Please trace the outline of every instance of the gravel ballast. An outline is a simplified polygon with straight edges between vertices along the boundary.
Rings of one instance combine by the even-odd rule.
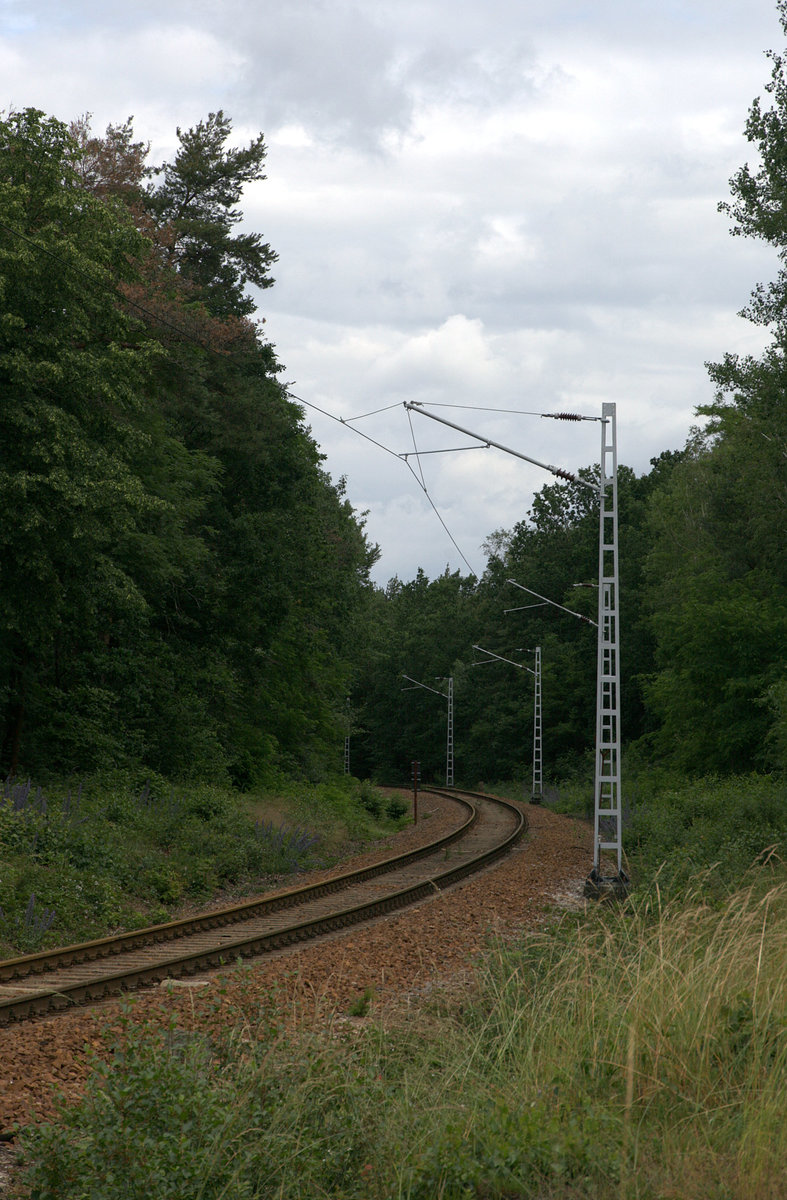
[[[416,906],[376,922],[218,973],[206,974],[184,986],[164,985],[134,995],[134,1019],[177,1023],[182,1029],[213,1028],[218,1020],[235,1021],[254,998],[277,988],[277,1002],[289,1012],[344,1013],[368,989],[373,996],[372,1015],[388,1006],[412,1007],[439,987],[463,988],[470,980],[472,965],[494,936],[506,938],[539,925],[558,907],[583,905],[582,888],[592,862],[592,830],[586,823],[555,814],[544,806],[523,805],[530,829],[525,839],[500,862],[475,877]],[[82,1010],[0,1030],[0,1132],[45,1119],[52,1114],[54,1089],[69,1098],[78,1098],[89,1070],[88,1048],[103,1049],[102,1032],[116,1024],[123,1008],[120,1001],[110,1001],[93,1010]],[[365,865],[431,840],[460,822],[454,804],[425,793],[420,802],[421,820],[369,851],[342,862],[341,869]],[[332,872],[313,872],[316,879]]]

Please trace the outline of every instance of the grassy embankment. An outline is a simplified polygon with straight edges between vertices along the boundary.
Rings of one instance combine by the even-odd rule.
[[[383,1028],[372,1013],[362,1021],[314,1025],[295,1034],[280,1027],[275,994],[266,998],[253,1023],[243,1013],[224,1039],[180,1041],[149,1029],[136,1029],[108,1065],[98,1064],[85,1099],[56,1122],[26,1135],[28,1179],[38,1200],[84,1196],[138,1198],[341,1198],[348,1200],[482,1200],[673,1197],[677,1200],[783,1200],[787,1186],[787,872],[774,851],[743,875],[739,863],[785,839],[785,786],[772,778],[702,782],[641,792],[628,831],[638,886],[624,905],[564,916],[551,927],[514,944],[491,946],[472,998],[425,1007],[417,1020]]]
[[[399,827],[408,808],[404,799],[385,799],[368,784],[343,777],[321,785],[285,783],[244,796],[218,787],[145,782],[135,787],[126,779],[89,778],[78,787],[35,787],[28,781],[6,782],[0,794],[0,958],[172,919],[183,906],[197,905],[222,894],[229,897],[287,882],[298,871],[332,862],[352,846],[371,841]]]

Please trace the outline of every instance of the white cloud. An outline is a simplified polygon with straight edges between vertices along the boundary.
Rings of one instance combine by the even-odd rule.
[[[232,116],[239,142],[266,131],[269,177],[243,199],[248,224],[279,252],[275,287],[259,295],[260,309],[296,392],[339,418],[385,408],[356,426],[388,449],[380,449],[330,418],[307,413],[333,476],[347,475],[350,501],[370,510],[369,531],[385,554],[376,577],[464,566],[413,475],[396,454],[413,449],[403,399],[538,411],[598,411],[603,400],[616,400],[621,460],[643,471],[652,455],[682,446],[698,405],[712,395],[704,364],[731,350],[758,352],[763,335],[736,317],[757,280],[771,278],[777,266],[769,250],[731,237],[716,204],[727,196],[729,177],[752,152],[742,135],[749,102],[769,77],[763,49],[782,44],[774,0],[691,0],[657,5],[647,0],[430,0],[381,0],[373,6],[346,0],[234,0],[199,7],[182,0],[142,0],[120,9],[92,0],[7,2],[0,18],[0,70],[7,104],[38,106],[66,120],[90,110],[97,128],[135,114],[137,137],[151,140],[156,161],[173,153],[176,126],[188,127],[219,107]],[[522,518],[548,476],[495,450],[423,458],[428,490],[465,555],[480,568],[479,547],[488,533]],[[573,430],[538,418],[453,410],[458,422],[550,463],[574,468],[597,460],[595,425]],[[413,414],[418,444],[437,449],[452,432]]]

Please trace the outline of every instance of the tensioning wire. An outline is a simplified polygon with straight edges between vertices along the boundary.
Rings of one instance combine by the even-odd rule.
[[[344,422],[348,424],[368,417],[400,407],[400,402],[398,402],[393,404],[381,407],[368,413],[360,414],[354,417],[345,418]]]
[[[471,411],[503,413],[511,415],[528,415],[546,418],[576,421],[588,421],[595,422],[602,419],[598,417],[563,412],[559,413],[553,413],[529,410],[515,410],[507,408],[439,402],[423,401],[423,407],[445,407]]]
[[[454,538],[434,502],[424,481],[420,461],[420,456],[415,439],[412,421],[410,425],[415,449],[415,455],[418,459],[421,478],[420,480],[409,461],[393,450],[356,428],[345,419],[337,416],[298,396],[288,390],[286,394],[293,400],[304,405],[341,424],[353,432],[404,463],[423,492],[443,529],[472,576],[476,578],[476,573]],[[399,407],[398,404],[390,407]]]

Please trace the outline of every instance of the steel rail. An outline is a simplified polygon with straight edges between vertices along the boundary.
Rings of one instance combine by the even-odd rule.
[[[427,856],[465,836],[477,821],[477,811],[460,797],[451,796],[467,809],[468,817],[456,830],[416,849],[357,870],[343,873],[323,881],[281,891],[194,916],[84,942],[0,961],[0,983],[67,966],[84,963],[153,944],[172,940],[198,932],[221,927],[296,906],[308,899],[316,899],[396,869]]]
[[[467,820],[454,831],[418,849],[324,881],[261,898],[210,913],[120,935],[0,963],[0,979],[28,981],[23,994],[0,1000],[0,1025],[103,1000],[124,991],[202,970],[223,967],[241,958],[257,956],[393,912],[425,898],[482,869],[507,852],[522,836],[527,826],[524,814],[509,801],[463,790],[427,789],[431,793],[450,797],[470,810]],[[464,799],[468,795],[496,804],[514,815],[513,829],[501,841],[459,864],[376,898],[267,931],[225,938],[211,946],[156,962],[103,972],[101,976],[53,987],[32,987],[36,975],[137,949],[144,950],[166,941],[243,922],[300,905],[407,866],[467,838],[478,821],[478,809]]]

